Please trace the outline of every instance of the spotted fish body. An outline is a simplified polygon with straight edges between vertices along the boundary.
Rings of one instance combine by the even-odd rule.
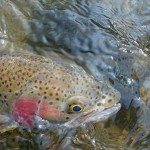
[[[0,114],[12,114],[17,117],[17,121],[23,120],[28,121],[27,119],[29,115],[37,115],[45,119],[49,120],[53,122],[65,122],[69,121],[74,118],[78,115],[82,116],[81,117],[94,112],[100,109],[104,109],[113,106],[118,102],[120,98],[120,94],[119,92],[103,83],[96,80],[91,76],[86,73],[82,68],[74,64],[68,64],[56,59],[52,58],[46,58],[41,56],[28,54],[5,54],[0,57]]]

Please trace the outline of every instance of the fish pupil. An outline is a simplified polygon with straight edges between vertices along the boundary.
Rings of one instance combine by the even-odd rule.
[[[78,112],[82,109],[81,108],[80,106],[74,106],[73,109],[73,111]]]

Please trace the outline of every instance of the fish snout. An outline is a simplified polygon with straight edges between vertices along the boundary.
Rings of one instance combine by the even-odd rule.
[[[101,104],[106,107],[110,107],[116,104],[120,101],[121,95],[119,91],[115,90],[114,90],[112,94],[112,92],[108,93],[107,93],[104,95],[102,95],[102,99]]]

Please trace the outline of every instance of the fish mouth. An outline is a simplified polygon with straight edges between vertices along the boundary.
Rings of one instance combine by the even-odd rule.
[[[95,111],[96,110],[88,111],[89,112],[84,112],[80,114],[79,115],[68,122],[67,122],[63,125],[71,127],[75,127],[86,124],[86,123],[93,122],[91,123],[103,122],[107,120],[109,120],[107,119],[114,115],[120,110],[121,106],[121,105],[122,104],[118,103],[112,106],[107,108],[103,108]]]

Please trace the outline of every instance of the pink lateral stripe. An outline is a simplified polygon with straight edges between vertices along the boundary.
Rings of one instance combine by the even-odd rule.
[[[48,119],[49,120],[50,118],[54,118],[58,117],[63,114],[63,113],[54,107],[52,106],[54,105],[47,104],[49,103],[45,100],[42,100],[39,104],[39,100],[38,99],[34,99],[26,97],[21,96],[23,97],[18,98],[13,105],[12,112],[12,114],[17,122],[25,122],[30,125],[32,121],[32,117],[35,115],[37,115],[44,119]],[[38,109],[39,106],[39,111]]]

